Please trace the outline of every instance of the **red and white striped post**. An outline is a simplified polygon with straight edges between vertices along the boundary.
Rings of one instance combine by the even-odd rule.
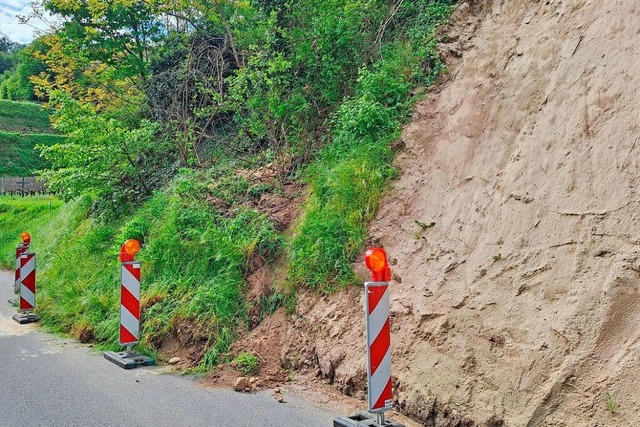
[[[400,424],[396,424],[385,420],[385,412],[393,408],[391,365],[390,330],[389,303],[389,282],[391,278],[391,273],[386,254],[382,248],[372,248],[365,253],[365,264],[372,273],[372,282],[365,282],[365,302],[367,353],[368,409],[366,413],[361,412],[349,417],[341,417],[334,419],[333,427],[404,427]]]
[[[28,232],[21,233],[22,242],[18,245],[16,249],[15,268],[14,291],[15,295],[20,293],[20,256],[28,250],[29,248],[31,238]],[[14,303],[11,300],[10,303]]]
[[[29,235],[23,232],[23,242],[25,246],[24,250],[20,255],[20,267],[19,274],[20,290],[19,313],[13,316],[13,319],[20,324],[30,323],[38,321],[41,318],[33,312],[36,306],[36,254],[32,252],[28,252],[28,245],[30,238],[25,241],[24,234]]]
[[[36,304],[36,258],[35,253],[28,252],[22,254],[20,258],[21,262],[20,277],[21,284],[20,293],[20,301],[19,308],[21,312],[26,313],[32,312],[35,308]]]
[[[139,343],[140,333],[140,286],[141,276],[140,271],[141,263],[134,259],[140,248],[140,243],[136,240],[132,239],[126,241],[122,246],[120,256],[121,265],[120,310],[119,344],[127,347],[125,352],[105,352],[104,357],[123,368],[128,369],[143,365],[147,366],[153,364],[154,360],[148,356],[144,356],[132,350],[133,345]]]
[[[384,412],[391,409],[393,405],[391,370],[390,328],[389,315],[389,282],[391,274],[385,251],[379,247],[368,250],[365,256],[365,263],[372,273],[372,282],[365,283],[365,297],[367,349],[368,399],[368,411],[378,415],[378,423],[384,426]]]
[[[140,262],[135,261],[123,262],[121,268],[121,294],[119,343],[123,346],[127,346],[127,351],[130,352],[132,345],[137,344],[139,340],[140,308]]]
[[[25,247],[21,242],[16,249],[15,269],[14,292],[17,295],[20,291],[20,269],[21,265],[20,258],[21,255],[28,250],[28,247]]]

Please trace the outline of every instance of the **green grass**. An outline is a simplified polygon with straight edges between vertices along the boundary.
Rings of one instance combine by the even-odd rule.
[[[39,104],[27,102],[20,102],[5,100],[0,100],[0,130],[19,133],[40,134],[52,133],[49,120],[50,112]]]
[[[284,239],[276,233],[270,220],[264,215],[250,209],[242,209],[224,216],[210,209],[202,192],[207,188],[204,175],[186,171],[166,190],[155,194],[133,217],[109,223],[96,223],[89,215],[92,203],[88,197],[64,205],[53,199],[51,212],[46,198],[24,199],[0,198],[0,217],[2,264],[3,268],[12,268],[14,252],[21,232],[26,230],[32,234],[33,248],[38,253],[38,312],[42,317],[41,323],[53,331],[88,337],[112,349],[117,349],[119,316],[119,247],[127,238],[136,238],[144,243],[138,258],[142,263],[142,350],[153,353],[161,342],[174,334],[179,325],[192,327],[194,345],[205,344],[206,351],[199,369],[207,369],[219,362],[241,330],[247,328],[248,306],[244,276],[250,260],[257,257],[272,261],[280,255]]]
[[[16,177],[25,176],[33,176],[34,172],[46,166],[46,162],[39,156],[39,152],[33,148],[37,145],[52,145],[63,141],[64,137],[58,135],[48,134],[21,134],[10,132],[5,132],[0,130],[0,158],[3,160],[0,163],[0,176],[12,176]]]
[[[68,221],[68,213],[70,206],[64,206],[62,202],[53,197],[35,197],[25,198],[0,196],[0,267],[7,269],[14,269],[15,248],[21,241],[19,235],[26,230],[32,235],[32,247],[35,251],[49,254],[56,250],[61,236],[68,228],[74,225]],[[50,258],[46,255],[45,259]]]
[[[435,50],[434,32],[438,25],[446,21],[453,8],[447,0],[430,2],[424,9],[415,11],[415,32],[408,31],[415,38],[388,43],[381,52],[382,59],[368,69],[361,69],[354,96],[342,103],[332,122],[332,139],[308,169],[306,176],[311,192],[305,208],[305,212],[290,246],[291,261],[289,279],[292,286],[303,285],[328,293],[345,286],[357,283],[350,264],[363,251],[367,225],[373,217],[389,180],[398,175],[392,165],[393,155],[390,144],[398,138],[403,124],[407,121],[416,98],[411,96],[411,88],[417,85],[430,86],[444,68]]]
[[[192,341],[184,344],[204,345],[206,349],[199,368],[205,370],[222,361],[237,335],[248,327],[249,304],[245,279],[252,261],[259,258],[269,263],[289,259],[288,281],[294,296],[296,287],[302,285],[328,293],[357,281],[350,264],[363,250],[368,222],[373,218],[390,179],[396,177],[391,146],[409,116],[416,98],[411,95],[413,87],[430,85],[445,67],[436,57],[433,29],[447,18],[451,8],[449,0],[407,3],[403,22],[413,28],[406,39],[385,42],[379,49],[380,60],[360,70],[354,94],[339,106],[331,120],[327,143],[303,175],[310,191],[303,215],[289,241],[276,232],[269,217],[248,207],[264,193],[278,188],[252,182],[237,173],[238,165],[220,163],[208,171],[183,170],[166,189],[157,192],[130,217],[100,223],[90,216],[95,203],[88,196],[64,205],[53,198],[20,199],[0,198],[0,261],[5,268],[12,267],[15,247],[23,230],[33,235],[33,248],[38,254],[38,311],[48,329],[88,337],[112,349],[118,348],[119,286],[119,246],[128,238],[137,238],[144,244],[138,258],[142,263],[142,350],[153,353],[162,341],[187,328]],[[21,175],[15,170],[32,171],[33,144],[28,136],[6,131],[0,133],[0,156],[5,159],[0,174]],[[0,129],[25,130],[14,110],[32,111],[29,103],[0,103]],[[286,295],[272,294],[258,304],[266,313],[294,300]],[[51,143],[53,135],[39,135],[41,144]],[[227,208],[220,208],[214,199],[223,200]]]
[[[46,162],[39,156],[39,152],[33,148],[37,145],[51,145],[62,141],[63,137],[54,133],[50,126],[49,117],[50,111],[35,103],[0,100],[0,160],[0,176],[33,176],[36,171],[46,166]]]

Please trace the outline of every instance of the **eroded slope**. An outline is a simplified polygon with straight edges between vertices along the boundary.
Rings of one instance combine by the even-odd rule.
[[[640,76],[640,7],[634,0],[572,1],[495,0],[462,5],[447,31],[448,43],[443,48],[451,74],[447,82],[417,106],[413,121],[402,136],[406,146],[398,161],[402,176],[382,205],[369,233],[397,260],[392,293],[393,362],[399,406],[428,425],[497,425],[524,426],[640,425],[637,392],[640,388],[640,217],[638,211]],[[358,394],[363,386],[365,368],[360,290],[351,290],[319,304],[301,299],[298,325],[314,333],[300,338],[314,351],[297,363],[319,366],[320,374],[347,392]]]

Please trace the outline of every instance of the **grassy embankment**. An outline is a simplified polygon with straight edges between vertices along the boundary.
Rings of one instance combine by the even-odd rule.
[[[33,148],[37,145],[51,145],[63,140],[62,136],[54,134],[49,124],[49,112],[38,104],[26,102],[19,102],[4,100],[0,100],[0,176],[11,176],[15,177],[32,176],[35,171],[46,165]]]
[[[202,370],[217,363],[241,330],[246,327],[251,304],[258,304],[265,315],[294,296],[298,285],[329,292],[356,282],[349,264],[363,248],[367,224],[373,216],[386,185],[395,175],[391,145],[409,116],[416,98],[412,94],[417,86],[429,86],[444,67],[435,54],[434,30],[450,15],[451,7],[444,2],[432,2],[425,10],[407,11],[412,29],[407,37],[380,46],[379,60],[370,67],[362,68],[352,94],[337,107],[330,124],[330,137],[325,147],[299,177],[308,185],[309,197],[291,238],[277,232],[268,216],[238,202],[257,197],[267,189],[249,182],[239,174],[232,163],[221,163],[206,171],[185,170],[163,191],[158,192],[131,217],[108,223],[97,223],[90,218],[91,201],[89,197],[62,206],[57,202],[51,214],[36,203],[25,211],[21,202],[0,200],[0,245],[3,266],[10,266],[17,237],[24,228],[30,230],[39,258],[39,281],[41,285],[38,304],[43,324],[53,329],[114,346],[117,342],[119,274],[117,257],[119,245],[127,238],[138,238],[145,244],[138,258],[142,261],[143,348],[150,351],[179,328],[188,329],[192,342],[183,344],[203,345]],[[286,263],[288,279],[278,292],[255,302],[247,301],[245,278],[252,260],[258,257],[269,263]],[[223,211],[211,206],[211,196],[227,201],[233,210]]]

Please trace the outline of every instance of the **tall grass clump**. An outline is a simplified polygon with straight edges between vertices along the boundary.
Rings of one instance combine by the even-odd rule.
[[[135,236],[149,242],[141,256],[146,265],[147,280],[150,284],[148,293],[156,302],[148,311],[146,328],[150,341],[158,341],[171,334],[171,328],[182,321],[192,326],[201,340],[206,340],[207,351],[203,361],[203,368],[208,368],[217,363],[219,355],[226,351],[247,319],[247,303],[245,297],[245,272],[252,258],[274,259],[282,251],[283,239],[275,231],[270,220],[262,213],[242,207],[233,212],[219,212],[209,206],[206,197],[209,191],[201,174],[185,170],[174,183],[170,192],[157,193],[125,228],[126,232],[121,238]]]
[[[401,127],[408,118],[416,98],[412,93],[413,87],[432,84],[444,67],[435,50],[434,30],[446,20],[452,10],[451,1],[423,1],[401,6],[397,13],[398,17],[388,29],[389,35],[381,41],[378,60],[371,65],[361,68],[353,95],[339,106],[331,122],[331,138],[317,159],[309,167],[306,175],[310,193],[304,216],[290,246],[290,281],[327,292],[357,282],[350,264],[363,249],[368,222],[373,218],[387,182],[398,174],[392,166],[393,154],[390,144],[398,138]]]
[[[102,224],[87,216],[91,203],[84,204],[85,214],[71,223],[68,233],[62,233],[63,242],[58,238],[57,253],[46,254],[50,259],[40,281],[43,286],[39,299],[39,310],[46,325],[57,331],[70,332],[82,339],[98,341],[112,348],[118,342],[119,306],[119,247],[126,239],[135,238],[144,243],[138,257],[142,263],[142,348],[152,352],[166,339],[174,336],[179,325],[190,328],[194,341],[183,345],[202,345],[206,351],[203,357],[202,369],[213,366],[242,329],[246,328],[247,308],[244,279],[247,267],[253,258],[274,259],[282,250],[283,238],[277,234],[268,218],[257,211],[241,208],[231,212],[219,212],[209,206],[206,197],[208,189],[203,174],[185,170],[175,180],[169,188],[154,195],[133,217]]]

